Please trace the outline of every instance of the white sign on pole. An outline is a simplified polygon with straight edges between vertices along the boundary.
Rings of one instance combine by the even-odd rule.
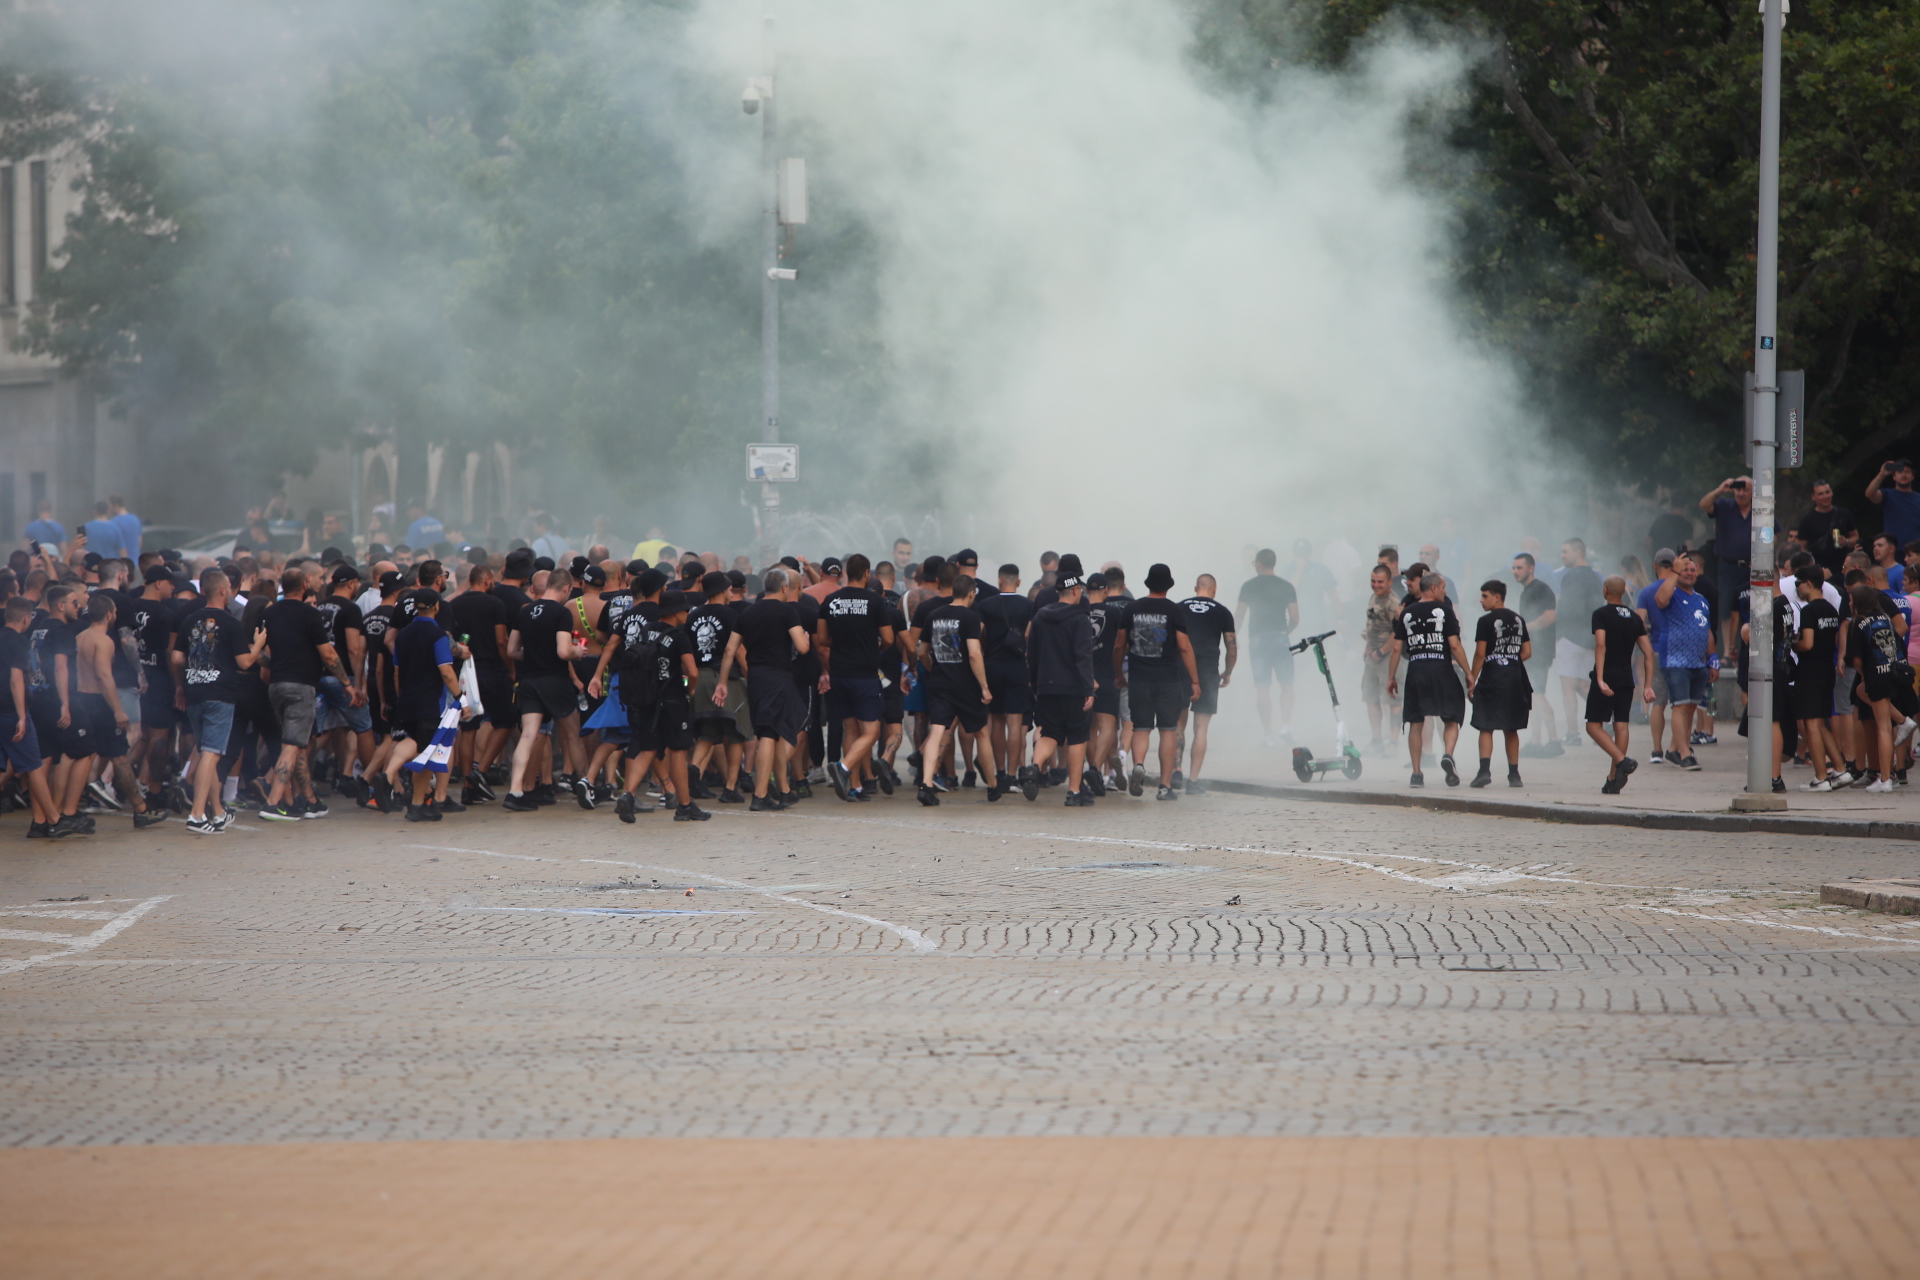
[[[779,219],[782,224],[790,226],[806,225],[808,221],[808,187],[806,161],[802,158],[788,158],[781,161],[779,166],[777,195]]]
[[[748,444],[747,449],[747,464],[748,480],[755,482],[797,481],[798,446],[794,444]]]

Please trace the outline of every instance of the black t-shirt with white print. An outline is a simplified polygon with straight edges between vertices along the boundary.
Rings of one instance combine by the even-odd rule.
[[[935,686],[958,693],[979,696],[978,684],[971,668],[968,641],[982,639],[983,626],[980,618],[972,609],[945,601],[928,614],[923,635],[931,650],[930,682]]]
[[[1152,683],[1176,681],[1185,675],[1177,637],[1188,632],[1187,613],[1178,603],[1166,597],[1147,596],[1134,601],[1128,606],[1123,625],[1128,632],[1127,665],[1129,679]]]
[[[516,671],[522,678],[564,675],[568,666],[558,653],[558,636],[572,633],[572,614],[566,604],[542,598],[521,607],[512,629],[520,633],[522,654]]]
[[[1407,605],[1395,622],[1394,633],[1403,643],[1403,655],[1407,661],[1445,661],[1451,659],[1449,639],[1461,635],[1458,619],[1445,601],[1416,601]]]
[[[1485,612],[1476,622],[1475,644],[1486,643],[1487,662],[1502,666],[1519,663],[1522,649],[1529,637],[1525,621],[1515,612],[1503,607]]]

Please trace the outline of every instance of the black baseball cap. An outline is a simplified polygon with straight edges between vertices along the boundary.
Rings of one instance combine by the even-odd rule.
[[[604,587],[607,580],[607,573],[597,565],[588,564],[575,571],[575,576],[591,587]]]
[[[379,590],[383,596],[393,591],[405,581],[405,575],[398,571],[389,571],[380,575],[379,584]]]
[[[361,575],[358,569],[350,563],[342,563],[335,568],[331,576],[331,582],[336,585],[349,582],[356,582],[361,580]]]
[[[1105,590],[1108,585],[1105,573],[1096,572],[1087,576],[1085,586],[1090,590]]]
[[[150,585],[160,581],[172,581],[173,575],[162,562],[151,565],[144,571],[143,580],[145,584]]]
[[[821,568],[824,573],[833,574],[839,573],[843,567],[842,561],[836,557],[828,557],[821,562]]]
[[[441,603],[441,597],[438,592],[430,588],[417,588],[411,594],[411,598],[414,604],[416,612],[424,612],[430,609],[437,608]]]

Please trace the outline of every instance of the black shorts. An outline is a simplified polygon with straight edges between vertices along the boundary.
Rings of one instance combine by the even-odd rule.
[[[600,657],[576,657],[570,660],[570,664],[582,690],[586,689],[591,683],[598,670]],[[588,699],[588,705],[583,715],[590,717],[593,712],[598,710],[605,699],[604,694],[597,698],[588,692],[583,695]]]
[[[897,677],[890,680],[882,692],[882,722],[887,725],[901,725],[904,721],[904,697]]]
[[[1520,663],[1499,664],[1489,661],[1483,668],[1472,708],[1471,725],[1476,730],[1498,732],[1519,731],[1528,726],[1532,695],[1532,687]]]
[[[1164,681],[1132,681],[1129,686],[1132,722],[1136,731],[1158,729],[1171,731],[1178,728],[1180,716],[1189,706],[1190,685],[1182,678]]]
[[[749,670],[747,684],[748,709],[756,738],[770,738],[792,743],[807,729],[808,708],[789,670],[769,670],[762,665]]]
[[[1630,674],[1622,680],[1612,684],[1613,694],[1602,694],[1597,680],[1591,681],[1586,702],[1585,722],[1590,724],[1629,723],[1638,690]],[[1475,724],[1478,728],[1479,713],[1476,703]]]
[[[656,703],[648,712],[629,708],[629,737],[624,749],[625,758],[632,759],[644,752],[687,751],[693,747],[695,740],[690,703],[683,700]]]
[[[89,753],[92,748],[73,735],[71,725],[63,729],[58,726],[60,710],[57,694],[29,695],[29,711],[43,756],[50,761],[58,757],[74,758]]]
[[[929,683],[926,692],[927,706],[926,717],[930,725],[950,727],[957,718],[961,726],[967,733],[979,733],[986,727],[989,713],[988,707],[973,690],[978,688],[969,681],[969,690],[964,692]]]
[[[1836,676],[1835,671],[1816,672],[1805,665],[1796,670],[1793,684],[1786,688],[1776,687],[1775,696],[1776,705],[1784,703],[1791,707],[1791,718],[1795,720],[1827,720],[1832,714]]]
[[[878,677],[835,677],[831,678],[829,691],[825,700],[827,717],[833,721],[851,719],[862,722],[876,722],[882,719],[885,701]]]
[[[1059,694],[1036,695],[1035,713],[1041,736],[1069,746],[1086,744],[1089,736],[1092,711],[1086,707],[1085,695]]]
[[[1218,700],[1221,676],[1218,669],[1202,661],[1198,671],[1200,687],[1200,697],[1192,703],[1190,710],[1197,715],[1213,715],[1218,713]]]
[[[1092,714],[1113,716],[1117,719],[1120,713],[1120,692],[1116,686],[1108,685],[1096,685]]]
[[[481,701],[481,713],[487,724],[508,729],[517,725],[518,717],[514,683],[503,666],[475,664],[475,674]],[[475,725],[478,720],[469,720],[466,724]]]
[[[1404,703],[1403,722],[1409,724],[1421,723],[1429,717],[1437,716],[1447,723],[1459,723],[1465,719],[1465,692],[1451,662],[1437,659],[1417,659],[1406,663],[1403,683]]]
[[[73,749],[70,754],[77,758],[92,755],[110,759],[122,757],[128,754],[129,748],[125,735],[118,727],[111,707],[104,695],[76,692],[71,697],[71,721],[68,733]]]
[[[430,746],[439,727],[439,716],[406,720],[396,716],[393,721],[393,733],[395,740],[408,739],[414,742],[419,752],[424,752]]]
[[[1027,668],[1024,659],[1003,659],[987,665],[988,687],[992,694],[991,713],[997,715],[1023,715],[1034,709],[1035,702]]]
[[[1874,720],[1871,701],[1890,701],[1893,710],[1910,718],[1920,713],[1920,700],[1909,682],[1869,671],[1855,684],[1853,698],[1858,709],[1858,718],[1865,723]]]
[[[520,715],[537,714],[550,721],[556,722],[578,712],[576,693],[571,680],[559,673],[521,677],[517,685],[515,698],[517,710]]]

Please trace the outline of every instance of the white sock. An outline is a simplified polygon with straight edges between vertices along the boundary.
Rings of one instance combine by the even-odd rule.
[[[222,789],[222,799],[223,805],[230,804],[237,798],[239,787],[239,780],[237,776],[231,776],[226,779]]]

